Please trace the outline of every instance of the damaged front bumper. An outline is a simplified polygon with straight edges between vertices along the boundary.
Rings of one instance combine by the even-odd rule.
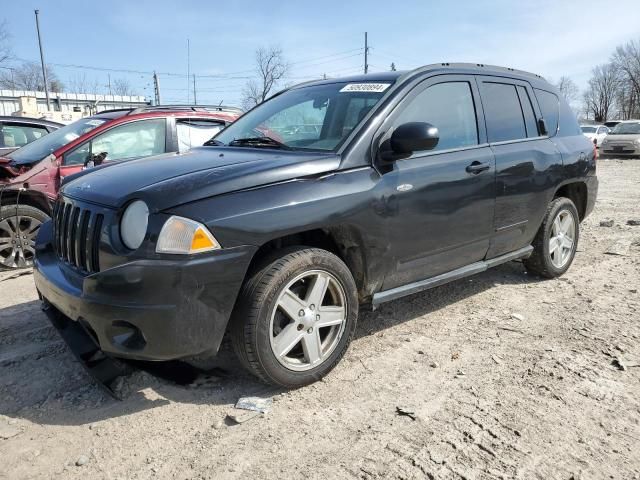
[[[59,259],[51,247],[51,221],[41,227],[36,244],[36,256],[34,264],[34,276],[36,287],[44,303],[45,310],[56,327],[72,322],[82,327],[100,350],[114,357],[141,360],[170,360],[217,353],[245,274],[255,250],[252,246],[225,249],[207,255],[169,260],[138,260],[85,276]]]

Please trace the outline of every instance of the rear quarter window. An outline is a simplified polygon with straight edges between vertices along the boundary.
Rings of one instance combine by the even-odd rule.
[[[558,131],[560,106],[558,97],[553,93],[538,89],[534,89],[537,100],[548,130],[548,134],[550,137],[555,136]]]

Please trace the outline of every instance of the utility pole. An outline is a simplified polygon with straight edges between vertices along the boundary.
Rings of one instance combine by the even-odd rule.
[[[112,93],[111,84],[110,74],[108,74],[108,88],[109,94],[111,97]]]
[[[155,105],[159,105],[161,104],[160,93],[159,80],[157,75],[155,71],[154,72],[153,76],[154,86],[154,95]]]
[[[42,69],[43,74],[44,86],[46,98],[47,111],[51,110],[50,109],[50,99],[49,95],[47,75],[46,70],[43,50],[40,31],[39,24],[39,10],[36,9],[35,12],[36,25],[38,38],[39,47]]]
[[[368,64],[368,49],[369,51],[368,42],[368,36],[367,32],[365,32],[364,37],[365,41],[364,52],[364,74],[367,74],[369,65]]]
[[[190,41],[188,37],[187,40],[187,104],[191,103],[190,102],[190,84],[189,86],[190,80]]]
[[[197,75],[193,74],[193,89],[194,105],[197,105],[196,88],[196,76]]]

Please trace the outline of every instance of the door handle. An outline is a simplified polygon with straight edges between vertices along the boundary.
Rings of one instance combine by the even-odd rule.
[[[488,163],[484,163],[477,161],[475,161],[466,167],[466,171],[469,173],[476,175],[480,173],[489,169],[490,169],[490,164]]]

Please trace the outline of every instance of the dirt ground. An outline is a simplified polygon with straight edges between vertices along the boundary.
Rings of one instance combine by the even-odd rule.
[[[317,478],[490,479],[640,479],[640,227],[625,224],[630,219],[640,220],[640,160],[599,160],[600,193],[595,211],[583,224],[576,262],[563,278],[551,281],[527,275],[520,263],[510,263],[474,277],[384,305],[381,309],[361,315],[356,337],[342,363],[321,383],[286,393],[261,385],[234,365],[232,355],[225,350],[216,369],[207,374],[166,366],[159,378],[141,370],[119,384],[123,402],[108,396],[87,376],[42,314],[30,274],[0,280],[0,479],[52,478],[163,479]],[[238,413],[234,403],[244,394],[274,397],[269,413],[235,426],[225,416]],[[613,244],[622,255],[606,254]],[[183,386],[167,379],[168,375],[189,384]],[[599,225],[613,219],[613,227]],[[414,416],[398,415],[397,408]]]

